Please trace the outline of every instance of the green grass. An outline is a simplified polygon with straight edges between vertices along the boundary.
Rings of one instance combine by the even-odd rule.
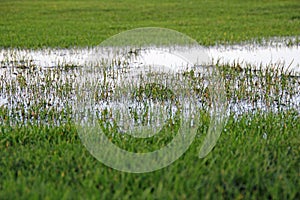
[[[197,152],[203,133],[209,124],[205,117],[200,127],[200,132],[189,150],[178,160],[166,168],[154,172],[142,174],[133,174],[116,171],[103,165],[92,157],[81,144],[74,127],[70,124],[54,128],[49,128],[42,126],[2,127],[0,138],[0,199],[16,199],[21,197],[25,199],[40,198],[59,199],[63,198],[68,199],[80,198],[105,199],[194,199],[202,198],[211,199],[299,199],[300,195],[299,189],[300,181],[299,173],[300,149],[300,116],[296,113],[288,112],[279,114],[270,113],[266,114],[245,115],[238,120],[230,117],[228,122],[217,145],[211,153],[205,159],[198,159]],[[263,133],[267,133],[267,139],[263,139]]]
[[[29,96],[34,103],[27,111],[23,109],[22,101],[10,111],[4,107],[0,107],[0,199],[300,199],[300,121],[299,110],[289,109],[291,96],[299,94],[299,78],[270,71],[265,74],[261,71],[242,70],[237,66],[222,66],[227,98],[235,102],[246,101],[251,102],[254,107],[258,106],[260,100],[271,107],[277,104],[280,112],[275,113],[271,109],[267,112],[256,109],[254,113],[247,113],[237,116],[231,115],[228,120],[219,140],[211,153],[203,159],[198,158],[199,149],[209,126],[209,116],[203,111],[199,129],[195,140],[187,152],[170,166],[151,173],[135,174],[121,172],[110,168],[97,161],[82,144],[74,124],[68,114],[70,107],[65,107],[65,111],[61,111],[57,108],[47,110],[48,101],[37,101],[38,97],[46,97],[50,93],[58,97],[70,98],[72,88],[71,83],[76,79],[71,75],[75,70],[80,70],[80,66],[65,65],[58,69],[46,71],[43,79],[39,67],[20,68],[15,82],[9,81],[4,76],[0,77],[0,91],[22,97],[20,91],[27,89],[33,93]],[[299,1],[174,1],[43,1],[1,1],[0,3],[0,48],[14,47],[25,48],[87,46],[97,45],[107,38],[122,31],[134,28],[154,26],[174,29],[190,36],[206,46],[218,43],[231,43],[276,36],[300,36],[300,6]],[[151,148],[161,146],[171,138],[167,131],[165,139],[155,138],[146,143],[130,138],[131,143],[124,143],[119,135],[112,136],[112,141],[128,150],[145,149],[149,143],[155,143]],[[210,95],[203,84],[203,80],[192,71],[186,73],[199,88],[192,88],[208,103]],[[148,97],[164,99],[159,93],[152,92],[162,88],[152,85],[153,87],[141,88],[135,92],[144,92]],[[50,119],[49,125],[37,123],[37,117]],[[64,123],[60,125],[51,123],[60,117]],[[66,83],[60,82],[62,74],[69,78]],[[106,98],[104,93],[100,93],[98,98]],[[22,121],[22,119],[33,120],[33,123]],[[44,82],[43,88],[37,85]]]
[[[148,173],[134,174],[117,171],[104,165],[93,157],[82,144],[67,105],[61,112],[54,105],[51,109],[47,109],[47,100],[39,102],[38,97],[50,91],[54,96],[70,98],[72,89],[69,84],[75,80],[66,75],[72,76],[79,67],[70,69],[62,67],[54,69],[45,69],[41,79],[41,69],[34,68],[23,69],[19,75],[22,81],[13,82],[0,79],[0,89],[11,93],[17,99],[20,90],[27,88],[31,90],[31,100],[35,102],[25,111],[19,112],[23,106],[21,98],[18,106],[10,110],[0,106],[0,199],[62,199],[162,199],[300,199],[300,171],[300,121],[299,110],[290,109],[284,110],[284,105],[290,108],[288,96],[286,100],[284,96],[298,94],[299,78],[277,73],[280,69],[266,73],[249,69],[241,70],[236,67],[219,66],[224,77],[227,99],[238,102],[246,99],[254,104],[256,108],[255,112],[251,112],[236,116],[233,112],[229,118],[219,140],[211,153],[203,159],[198,158],[199,150],[210,124],[210,118],[205,108],[200,112],[201,118],[198,131],[195,139],[187,152],[179,159],[169,166],[160,170]],[[179,127],[175,126],[165,126],[157,136],[143,140],[119,135],[115,126],[105,133],[117,145],[129,151],[147,152],[155,150],[170,142],[173,137],[172,132]],[[142,93],[163,102],[170,94],[165,88],[155,84],[147,85],[143,88],[139,88],[133,94],[137,96]],[[202,77],[193,71],[183,74],[191,79],[194,85],[199,85],[195,90],[208,104],[210,95],[203,83]],[[279,105],[280,112],[274,113],[270,107],[267,112],[259,110],[257,103],[259,99],[270,105],[277,99],[282,100]],[[69,78],[67,83],[60,83],[62,73]],[[262,82],[265,86],[258,87],[254,82]],[[40,87],[34,83],[43,83],[45,80],[45,87]],[[47,120],[46,124],[41,123],[36,119]],[[64,123],[58,126],[56,120]],[[239,82],[239,88],[234,87]],[[99,95],[103,99],[108,97]],[[59,83],[54,86],[50,83]],[[53,74],[59,75],[54,78]]]
[[[90,0],[86,1],[75,1],[71,0],[61,1],[21,1],[1,0],[0,5],[0,47],[14,47],[29,48],[52,47],[89,46],[97,45],[105,39],[122,31],[140,27],[160,27],[173,29],[188,35],[197,40],[200,44],[207,45],[218,43],[237,42],[254,39],[252,38],[260,39],[264,37],[283,36],[299,36],[300,32],[300,5],[298,0],[293,0],[283,1],[279,0],[273,1],[193,1],[160,1],[156,0],[146,1],[127,0],[125,1],[95,1]]]

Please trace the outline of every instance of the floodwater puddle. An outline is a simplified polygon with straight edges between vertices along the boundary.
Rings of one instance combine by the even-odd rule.
[[[239,67],[243,69],[251,67],[252,69],[263,70],[269,67],[274,69],[278,68],[282,68],[282,73],[286,73],[295,78],[295,87],[288,89],[288,85],[280,85],[272,91],[268,91],[270,94],[275,91],[281,96],[265,96],[261,93],[267,92],[260,85],[265,83],[258,83],[261,79],[250,81],[245,77],[240,78],[247,84],[252,86],[243,88],[246,92],[250,89],[259,92],[258,96],[263,96],[257,99],[255,95],[248,98],[243,97],[240,99],[238,91],[236,98],[229,101],[229,111],[240,114],[257,109],[264,110],[269,107],[273,107],[275,111],[280,109],[281,105],[284,109],[293,108],[300,112],[300,83],[299,79],[300,73],[300,49],[299,45],[287,45],[280,42],[269,45],[255,45],[253,44],[213,46],[204,48],[190,48],[184,47],[172,52],[165,49],[139,49],[133,52],[134,56],[123,55],[118,55],[114,63],[109,63],[107,70],[118,71],[117,75],[108,76],[108,79],[104,78],[104,74],[107,75],[103,70],[93,71],[83,79],[77,69],[81,67],[99,64],[108,58],[116,55],[112,52],[106,52],[99,48],[48,49],[38,50],[0,49],[0,107],[4,106],[17,110],[22,107],[26,107],[25,111],[30,109],[31,104],[29,99],[34,99],[38,95],[40,100],[34,100],[37,105],[44,106],[46,110],[54,104],[58,110],[63,110],[65,104],[77,100],[66,92],[74,92],[74,84],[79,80],[86,80],[89,78],[99,82],[99,80],[106,84],[114,85],[120,76],[126,74],[130,82],[133,75],[138,75],[143,71],[147,73],[152,70],[167,73],[177,73],[192,69],[204,71],[216,65],[225,65]],[[54,70],[59,67],[62,67],[68,71],[59,73],[63,77],[58,78]],[[59,80],[61,85],[56,84],[53,80]],[[39,96],[38,94],[32,95],[31,93],[44,92]],[[241,84],[241,80],[235,80],[237,85]],[[28,87],[28,81],[32,81],[31,87]],[[126,65],[126,70],[122,69],[123,66]],[[34,74],[27,73],[32,70]],[[34,70],[30,67],[39,68]],[[257,83],[258,89],[254,88]],[[200,87],[207,87],[204,84]],[[13,82],[17,82],[16,87]],[[103,93],[98,95],[108,95]],[[51,73],[48,71],[54,69]],[[59,90],[59,96],[56,95]],[[265,98],[269,99],[267,103]],[[104,104],[99,106],[102,108]],[[288,103],[288,106],[283,106]],[[94,74],[98,72],[101,74]],[[270,100],[272,97],[274,101]]]
[[[213,47],[209,48],[209,53],[211,57],[216,63],[216,61],[222,64],[227,64],[231,65],[238,64],[243,68],[249,66],[249,65],[253,68],[263,69],[269,66],[282,66],[286,70],[296,75],[300,75],[300,46],[292,46],[278,45],[268,46],[234,45],[232,46],[223,46]]]
[[[300,45],[287,45],[282,42],[272,42],[274,43],[263,45],[255,44],[227,45],[212,46],[200,49],[194,48],[189,49],[185,48],[178,52],[172,52],[173,55],[166,55],[169,53],[162,54],[162,52],[148,51],[143,53],[142,57],[147,54],[147,57],[142,59],[148,64],[152,64],[171,65],[186,64],[187,61],[177,55],[186,53],[185,57],[188,57],[188,61],[194,62],[191,64],[201,64],[214,65],[218,63],[232,65],[239,64],[240,67],[245,67],[250,66],[254,68],[256,67],[260,69],[269,66],[284,66],[289,71],[296,75],[300,75]],[[102,59],[108,57],[107,53],[98,48],[74,48],[72,49],[50,49],[36,50],[0,49],[0,68],[6,67],[10,63],[15,62],[20,65],[25,64],[30,62],[30,64],[47,68],[55,67],[63,65],[83,66],[87,65],[96,60],[100,61]],[[196,54],[201,54],[200,60],[198,55]],[[207,53],[208,57],[204,56]]]

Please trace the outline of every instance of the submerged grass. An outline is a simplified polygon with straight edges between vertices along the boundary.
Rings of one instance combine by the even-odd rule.
[[[237,66],[216,65],[224,79],[227,101],[242,107],[236,110],[229,106],[229,117],[217,144],[209,155],[203,159],[197,159],[198,151],[209,127],[210,121],[209,107],[211,95],[207,87],[207,77],[195,69],[180,75],[189,79],[193,89],[201,100],[201,118],[196,138],[186,153],[172,165],[154,172],[142,174],[132,174],[120,172],[105,166],[92,157],[81,143],[73,118],[72,102],[82,67],[66,65],[51,69],[45,69],[30,65],[30,61],[18,64],[26,67],[17,67],[16,63],[9,62],[5,64],[6,75],[0,78],[0,93],[9,98],[8,103],[0,106],[0,198],[48,198],[52,199],[61,198],[67,199],[82,198],[130,199],[135,198],[153,199],[198,199],[199,197],[207,199],[300,199],[299,187],[300,133],[299,101],[294,101],[293,98],[299,96],[299,78],[283,72],[280,68],[255,69],[251,68],[242,69]],[[157,149],[169,143],[177,129],[176,123],[170,122],[157,136],[143,140],[119,133],[118,126],[110,126],[106,134],[117,145],[129,151],[149,152]],[[171,90],[157,83],[151,83],[135,89],[131,97],[139,99],[143,97],[163,102],[167,101],[174,95]],[[97,72],[102,79],[95,77],[99,90],[93,98],[97,101],[109,101],[112,88],[112,81],[119,75],[99,68]],[[251,109],[242,109],[246,105],[252,105]]]
[[[225,81],[226,97],[229,103],[229,117],[216,146],[210,154],[203,159],[198,159],[197,154],[210,124],[210,116],[207,110],[210,105],[210,94],[203,76],[196,71],[188,71],[182,75],[191,79],[193,89],[202,101],[201,119],[195,140],[186,153],[171,165],[155,172],[140,174],[123,173],[105,166],[92,157],[82,144],[78,135],[73,119],[73,98],[76,91],[76,81],[80,74],[81,67],[67,64],[51,69],[46,69],[32,65],[30,60],[19,59],[0,61],[5,73],[0,76],[0,98],[8,99],[0,108],[0,199],[200,199],[300,199],[300,118],[299,113],[300,105],[300,78],[282,72],[280,66],[270,66],[267,70],[250,68],[242,69],[238,66],[218,66]],[[192,1],[186,2],[164,1],[92,1],[0,1],[0,48],[25,48],[91,46],[97,45],[106,38],[122,31],[134,28],[154,26],[174,29],[195,38],[201,45],[211,45],[217,43],[233,43],[252,39],[263,43],[263,38],[277,36],[299,36],[300,28],[300,9],[298,0],[278,1]],[[173,136],[171,132],[177,128],[172,122],[161,131],[161,135],[145,140],[120,135],[117,127],[111,126],[107,133],[115,144],[130,151],[144,150],[151,151],[168,143]],[[163,101],[173,96],[172,92],[159,85],[152,84],[136,90],[137,97],[143,95]],[[97,101],[109,100],[111,85],[108,79],[115,76],[103,72],[99,92],[92,97]],[[299,39],[287,39],[287,45],[299,44]]]

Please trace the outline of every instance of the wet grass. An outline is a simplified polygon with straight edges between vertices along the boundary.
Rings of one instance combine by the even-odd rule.
[[[163,2],[155,0],[141,2],[136,0],[124,1],[73,1],[69,0],[63,1],[0,1],[0,47],[13,47],[30,48],[53,47],[94,46],[111,36],[123,31],[141,27],[161,27],[174,29],[188,35],[204,45],[211,45],[216,43],[239,42],[253,39],[260,40],[265,37],[284,36],[299,36],[300,28],[300,9],[298,0],[279,1],[232,1],[228,2],[222,1],[191,1],[187,2],[171,1]],[[295,43],[295,41],[287,40],[286,43]]]
[[[290,111],[283,113],[258,113],[251,115],[243,115],[237,120],[231,116],[214,150],[205,159],[198,159],[197,155],[202,136],[209,124],[208,118],[204,116],[196,139],[185,155],[168,167],[158,171],[144,174],[130,174],[117,171],[105,166],[93,158],[82,145],[77,135],[76,130],[70,123],[58,127],[36,126],[21,126],[17,127],[1,126],[0,145],[0,198],[5,199],[59,198],[72,199],[76,198],[111,199],[151,199],[155,198],[162,199],[196,199],[200,198],[215,199],[299,199],[299,173],[300,119],[298,113]]]
[[[217,65],[225,82],[226,98],[231,104],[229,117],[216,146],[210,154],[202,160],[197,157],[199,149],[209,127],[210,117],[208,110],[210,106],[211,95],[208,89],[206,75],[196,70],[187,71],[180,75],[191,80],[192,88],[201,100],[201,118],[196,138],[186,153],[172,165],[154,172],[142,174],[133,174],[120,172],[105,166],[92,157],[82,144],[73,119],[72,100],[77,87],[76,82],[80,76],[81,66],[60,66],[56,68],[46,69],[30,65],[30,60],[19,63],[8,61],[5,65],[6,75],[1,77],[0,84],[1,95],[8,97],[8,103],[0,107],[0,199],[30,198],[71,199],[78,198],[133,199],[137,198],[154,199],[196,199],[200,198],[211,199],[296,199],[300,198],[299,188],[300,130],[299,101],[292,100],[299,95],[300,78],[287,73],[282,73],[280,66],[276,67],[271,66],[265,70],[249,68],[242,69],[238,66]],[[166,126],[156,137],[143,140],[120,134],[117,126],[110,126],[106,133],[115,144],[129,151],[149,152],[166,145],[173,137],[172,132],[178,128],[175,121]],[[171,90],[157,83],[151,83],[133,90],[132,98],[141,99],[141,96],[163,102],[167,101],[174,95]],[[101,79],[98,92],[94,97],[96,101],[110,101],[112,79],[119,75],[98,68]],[[239,112],[232,105],[240,105]],[[251,109],[244,109],[249,104]]]
[[[171,165],[158,171],[142,174],[133,174],[120,172],[105,166],[92,157],[81,143],[73,119],[72,100],[76,81],[81,67],[73,65],[63,65],[57,68],[45,69],[32,65],[30,60],[19,59],[1,61],[7,74],[0,76],[0,97],[9,98],[8,102],[0,107],[0,199],[238,199],[300,199],[300,131],[299,100],[300,82],[299,78],[280,71],[280,67],[271,66],[266,70],[242,69],[238,66],[218,66],[225,81],[226,98],[230,104],[229,108],[231,112],[217,144],[211,153],[203,159],[198,159],[199,148],[209,127],[210,117],[206,109],[210,106],[210,94],[203,77],[195,71],[189,71],[183,74],[192,80],[193,89],[202,101],[201,119],[196,139],[185,154]],[[122,1],[0,1],[0,47],[5,48],[13,47],[28,48],[84,46],[97,45],[106,38],[122,31],[138,27],[155,26],[175,29],[194,38],[203,45],[211,45],[217,43],[234,43],[253,39],[257,42],[263,42],[262,38],[277,36],[299,36],[300,28],[300,9],[298,1],[233,1],[227,2],[213,1],[181,2],[144,1]],[[131,137],[126,138],[127,144],[113,125],[107,133],[114,143],[130,151],[158,149],[172,139],[171,130],[178,128],[171,123],[155,138],[148,140],[138,140]],[[165,97],[159,90],[171,98],[173,93],[159,85],[152,84],[136,90],[136,96],[143,95],[164,101]],[[98,100],[109,99],[110,84],[103,80],[99,92],[93,97]],[[286,44],[291,45],[300,41],[287,39]]]

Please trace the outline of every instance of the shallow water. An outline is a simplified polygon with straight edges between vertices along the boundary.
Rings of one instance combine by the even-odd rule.
[[[284,69],[296,75],[300,75],[300,46],[284,46],[286,45],[268,46],[235,45],[233,46],[223,46],[213,47],[209,48],[209,52],[210,56],[214,59],[214,62],[218,61],[221,64],[227,64],[233,65],[238,63],[241,67],[245,67],[249,65],[253,68],[265,68],[268,66],[274,66],[275,68],[278,66],[284,66]]]
[[[209,65],[218,63],[221,64],[229,64],[231,65],[238,64],[242,67],[249,65],[253,68],[264,68],[267,66],[284,66],[284,68],[296,75],[300,75],[300,45],[287,46],[284,42],[277,41],[263,45],[246,44],[240,45],[221,45],[198,49],[192,48],[188,50],[185,48],[178,52],[171,52],[174,54],[178,54],[172,58],[171,57],[165,58],[153,52],[146,52],[156,58],[151,60],[151,56],[147,56],[148,60],[143,60],[150,64],[161,62],[162,65],[174,65],[187,61],[182,58],[178,60],[178,55],[184,55],[193,64]],[[5,67],[10,62],[16,62],[20,65],[25,64],[30,62],[30,64],[43,67],[56,67],[60,65],[67,65],[84,66],[96,60],[101,61],[101,59],[106,58],[108,53],[102,51],[97,48],[74,48],[72,49],[54,49],[32,50],[2,49],[0,51],[0,68]],[[204,56],[206,53],[208,57]]]
[[[295,76],[300,76],[300,48],[298,45],[288,46],[281,42],[275,42],[265,45],[255,45],[251,44],[218,46],[214,46],[206,48],[180,48],[176,51],[170,52],[163,50],[140,50],[138,56],[127,58],[121,57],[117,58],[128,64],[126,72],[129,81],[133,80],[134,75],[138,74],[143,71],[149,72],[150,69],[144,66],[152,66],[151,70],[167,73],[182,71],[198,66],[197,70],[206,70],[208,66],[212,66],[216,64],[228,64],[233,67],[238,65],[242,68],[248,67],[262,69],[269,67],[282,67]],[[76,48],[72,49],[57,49],[27,50],[5,49],[0,50],[0,77],[4,80],[10,82],[16,81],[19,73],[33,80],[38,88],[47,84],[43,77],[43,70],[36,72],[36,78],[29,75],[24,72],[31,66],[43,67],[46,70],[55,69],[59,66],[90,66],[91,64],[100,63],[104,59],[112,56],[112,52],[105,52],[100,48]],[[12,97],[10,91],[0,92],[0,106],[6,106],[13,109],[21,105],[30,104],[28,99],[36,97],[19,89],[17,90]],[[269,106],[265,104],[263,99],[258,100],[253,106],[253,102],[244,99],[237,102],[232,100],[229,104],[229,112],[240,114],[258,109],[263,110],[269,110]],[[55,91],[49,91],[41,96],[50,105],[56,106],[58,110],[62,110],[69,99],[62,97],[55,97]],[[299,91],[289,97],[289,107],[281,106],[284,109],[294,108],[300,112],[300,96]],[[59,79],[63,84],[68,80],[80,80],[71,76],[70,73],[63,73],[63,77]],[[85,78],[96,79],[103,81],[102,74],[89,73]],[[271,106],[276,112],[280,106],[275,102]],[[120,77],[120,75],[107,81],[112,82]],[[115,70],[119,70],[120,65],[110,65],[116,68]],[[122,75],[122,79],[124,82],[124,75]],[[297,87],[292,89],[297,91]],[[52,76],[56,76],[52,72]]]

